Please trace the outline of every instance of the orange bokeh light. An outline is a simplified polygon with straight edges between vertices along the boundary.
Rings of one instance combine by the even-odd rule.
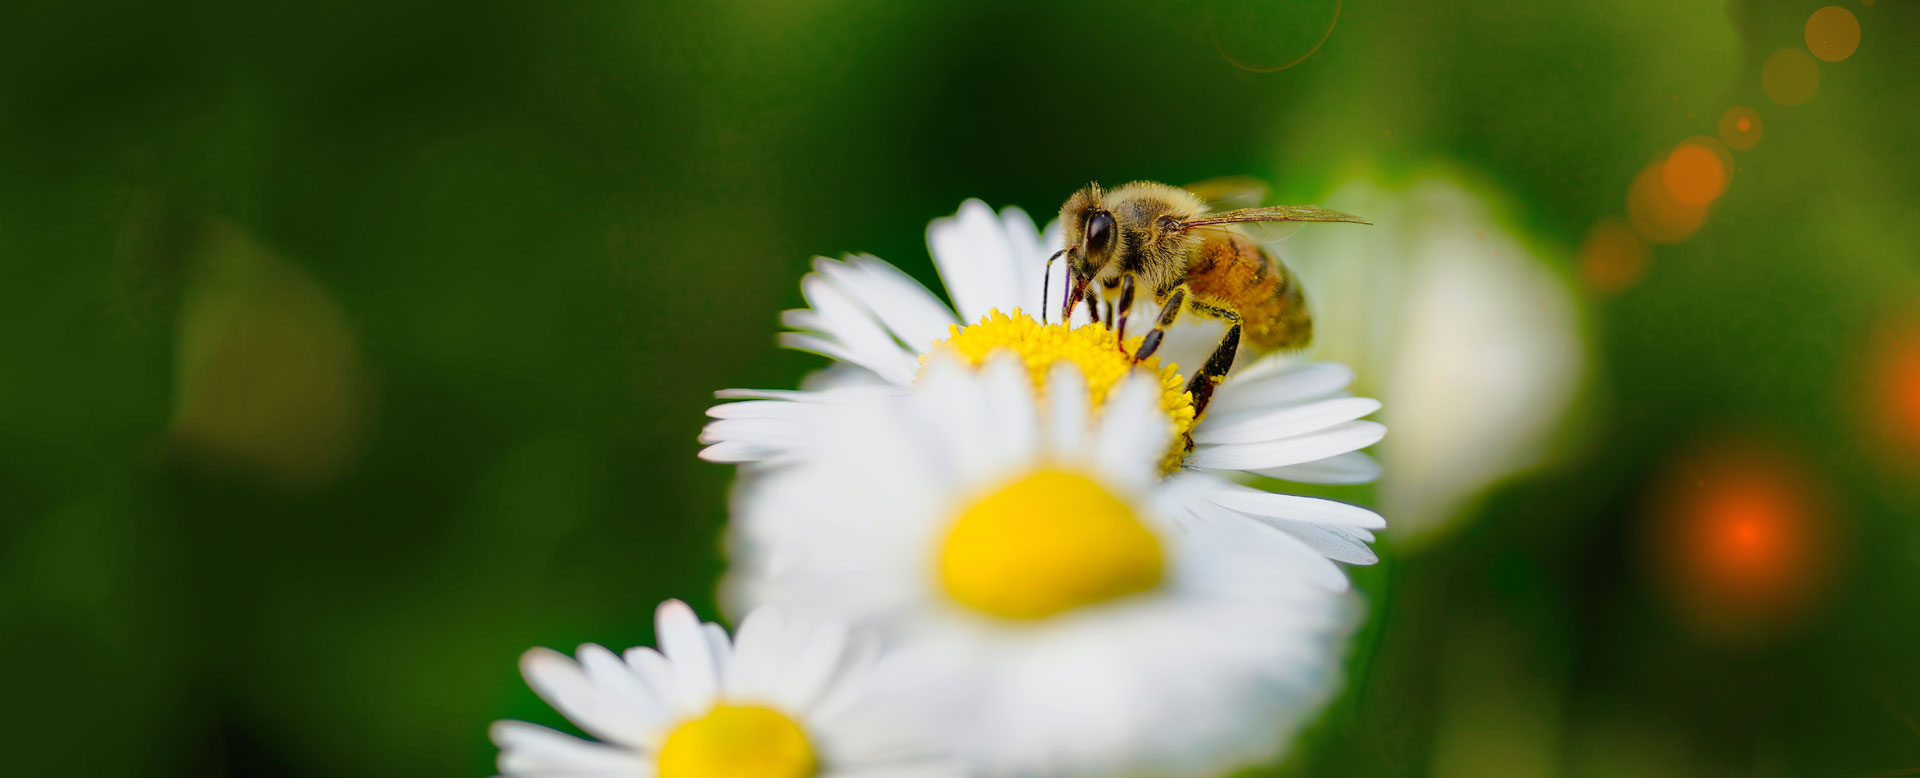
[[[1769,97],[1782,106],[1797,106],[1809,100],[1817,90],[1819,83],[1819,71],[1817,63],[1806,51],[1794,48],[1776,50],[1763,64],[1761,78],[1763,89]]]
[[[1710,204],[1725,192],[1731,172],[1731,156],[1723,144],[1711,138],[1700,136],[1682,142],[1671,152],[1661,166],[1662,180],[1671,198],[1682,206],[1705,206]]]
[[[1724,112],[1719,120],[1717,127],[1719,138],[1730,148],[1743,151],[1752,149],[1759,143],[1764,131],[1764,126],[1758,113],[1748,106],[1735,106]]]
[[[1629,188],[1626,205],[1628,221],[1636,233],[1649,242],[1660,244],[1678,243],[1692,236],[1704,223],[1708,210],[1706,206],[1679,202],[1672,195],[1665,182],[1664,160],[1644,169],[1636,176]]]
[[[1828,62],[1837,62],[1847,59],[1855,52],[1860,42],[1861,30],[1858,20],[1852,12],[1839,6],[1828,6],[1817,10],[1809,18],[1805,26],[1804,35],[1807,47],[1815,57]]]
[[[1593,290],[1607,294],[1618,293],[1636,284],[1643,275],[1650,258],[1650,249],[1621,218],[1609,217],[1595,224],[1588,233],[1579,250],[1579,267],[1583,279]]]
[[[1709,583],[1748,595],[1762,595],[1783,585],[1793,572],[1790,551],[1801,530],[1795,514],[1797,508],[1792,497],[1781,492],[1774,484],[1737,476],[1731,480],[1703,490],[1692,516],[1692,539]]]
[[[1810,468],[1779,446],[1748,440],[1729,440],[1715,443],[1682,458],[1669,476],[1669,482],[1649,525],[1648,540],[1662,590],[1693,626],[1708,632],[1749,636],[1771,634],[1797,621],[1821,602],[1829,584],[1834,546],[1832,528]]]
[[[1920,317],[1911,317],[1883,326],[1872,347],[1869,361],[1871,402],[1866,422],[1878,430],[1904,454],[1920,462]]]

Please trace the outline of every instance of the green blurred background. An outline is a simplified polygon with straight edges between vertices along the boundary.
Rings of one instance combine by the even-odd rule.
[[[1527,475],[1493,480],[1428,539],[1387,533],[1381,565],[1357,573],[1373,613],[1354,650],[1349,691],[1273,772],[1294,775],[1868,775],[1920,769],[1920,146],[1920,8],[1905,0],[1843,0],[1862,32],[1852,56],[1818,64],[1818,90],[1789,108],[1762,89],[1763,64],[1777,49],[1803,49],[1815,0],[1344,3],[1323,47],[1293,69],[1259,73],[1311,50],[1337,9],[1329,2],[1102,3],[345,3],[299,8],[235,2],[82,2],[10,10],[0,47],[0,667],[6,667],[4,771],[16,775],[480,776],[492,770],[486,723],[506,716],[559,724],[516,676],[525,647],[647,643],[654,604],[679,596],[712,618],[729,470],[694,459],[703,409],[723,386],[789,386],[820,360],[775,349],[772,336],[811,255],[870,250],[932,283],[922,230],[970,196],[1044,215],[1084,181],[1261,176],[1281,202],[1322,201],[1352,179],[1391,192],[1437,174],[1486,199],[1491,221],[1562,285],[1584,349],[1577,396]],[[1765,120],[1704,222],[1679,239],[1640,243],[1621,223],[1634,177],[1740,105]],[[1725,513],[1759,521],[1760,557],[1717,557],[1710,522]],[[1327,314],[1361,323],[1396,313],[1388,297]],[[1388,381],[1362,362],[1359,390]],[[1420,236],[1384,219],[1379,234]]]

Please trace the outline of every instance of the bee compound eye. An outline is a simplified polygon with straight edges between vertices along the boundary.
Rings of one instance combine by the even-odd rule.
[[[1089,254],[1104,254],[1112,243],[1115,226],[1114,220],[1111,214],[1103,211],[1096,211],[1089,218],[1086,230],[1086,242]]]

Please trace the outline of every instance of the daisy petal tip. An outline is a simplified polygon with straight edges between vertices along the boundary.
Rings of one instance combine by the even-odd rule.
[[[977,198],[969,198],[964,201],[956,212],[956,216],[965,217],[971,216],[975,217],[984,216],[990,219],[993,215],[993,210],[984,200]]]
[[[541,738],[554,734],[553,730],[543,726],[517,720],[504,719],[494,721],[489,725],[487,730],[490,741],[503,751],[499,758],[504,762],[510,757],[510,752],[530,747]]]
[[[664,632],[671,624],[676,628],[689,622],[698,623],[697,617],[689,605],[678,599],[669,599],[662,602],[656,609],[656,627]]]
[[[530,684],[539,687],[543,679],[551,677],[554,673],[567,672],[576,669],[574,661],[563,653],[544,647],[534,647],[522,653],[519,664],[522,675]]]

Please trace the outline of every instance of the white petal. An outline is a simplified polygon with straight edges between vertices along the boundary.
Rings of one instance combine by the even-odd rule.
[[[1121,479],[1124,484],[1152,481],[1162,458],[1167,451],[1172,433],[1172,422],[1160,405],[1161,390],[1158,377],[1137,370],[1111,392],[1100,418],[1095,438],[1095,460],[1102,472]]]
[[[933,759],[922,759],[908,762],[894,762],[872,765],[852,765],[823,772],[819,778],[963,778],[969,774],[962,764],[952,761]]]
[[[1072,363],[1062,362],[1053,366],[1048,377],[1046,395],[1048,410],[1044,420],[1048,449],[1058,458],[1083,456],[1091,451],[1089,436],[1092,431],[1089,391],[1082,371]]]
[[[649,746],[658,746],[650,738],[671,722],[665,707],[652,690],[646,686],[627,664],[612,652],[596,644],[585,644],[577,652],[578,661],[590,682],[599,690],[618,701],[648,723],[634,734],[638,741]]]
[[[1249,472],[1273,478],[1303,483],[1330,484],[1361,484],[1376,480],[1381,476],[1382,470],[1378,462],[1364,452],[1351,452],[1300,464],[1250,470]]]
[[[1350,585],[1344,572],[1330,560],[1300,538],[1267,523],[1207,502],[1190,502],[1185,507],[1191,519],[1216,527],[1218,532],[1237,534],[1237,553],[1263,553],[1279,555],[1296,563],[1275,563],[1265,573],[1275,577],[1276,585],[1286,586],[1288,579],[1298,575],[1329,591],[1345,591]]]
[[[773,459],[789,453],[788,448],[747,443],[736,441],[723,441],[707,446],[697,454],[703,460],[723,464],[745,464]]]
[[[732,664],[728,672],[726,692],[730,696],[763,695],[768,693],[776,677],[784,626],[783,612],[774,606],[762,606],[751,611],[741,621],[736,634]]]
[[[929,249],[963,323],[974,323],[995,307],[1007,312],[1024,302],[1017,299],[1020,289],[1016,280],[1016,262],[1001,226],[989,207],[979,200],[967,200],[954,217],[936,220],[928,228]]]
[[[1207,469],[1240,469],[1267,468],[1304,463],[1363,448],[1379,441],[1385,434],[1385,427],[1375,422],[1353,420],[1313,434],[1275,441],[1247,444],[1219,444],[1197,445],[1185,464],[1191,467]]]
[[[1249,376],[1237,375],[1218,387],[1208,409],[1209,414],[1225,414],[1253,408],[1266,408],[1331,396],[1345,389],[1354,376],[1351,369],[1340,363],[1315,363]]]
[[[703,623],[702,628],[713,657],[714,666],[718,669],[721,685],[724,689],[726,679],[726,675],[731,664],[731,656],[732,648],[731,643],[724,629],[715,623]]]
[[[856,300],[871,310],[897,339],[914,351],[926,352],[933,342],[947,337],[949,327],[958,323],[951,311],[931,291],[891,264],[870,256],[851,256],[844,262],[821,259],[816,261],[817,270],[833,278]]]
[[[623,658],[675,718],[699,715],[711,706],[713,697],[697,695],[689,687],[687,681],[664,656],[654,649],[646,647],[633,647],[624,652]]]
[[[825,398],[822,392],[803,390],[783,390],[740,388],[731,388],[715,391],[715,397],[719,399],[758,399],[804,401],[818,401]]]
[[[798,419],[749,419],[719,419],[704,425],[699,440],[702,444],[710,444],[733,440],[758,443],[804,443],[817,433],[817,426]]]
[[[803,332],[785,332],[778,335],[778,341],[782,347],[817,354],[865,368],[889,382],[900,385],[912,384],[918,357],[897,345],[862,350],[838,341]]]
[[[783,322],[793,329],[817,331],[863,354],[870,354],[875,361],[895,358],[898,352],[924,350],[924,345],[911,349],[903,347],[895,334],[879,320],[869,306],[855,299],[829,275],[811,274],[802,279],[802,292],[812,308],[807,310],[789,311],[782,315]]]
[[[628,745],[634,744],[636,735],[649,724],[638,711],[623,704],[613,695],[596,687],[578,664],[560,653],[545,648],[537,648],[524,653],[521,662],[522,674],[540,697],[584,730],[602,740]]]
[[[997,459],[993,436],[993,410],[987,403],[987,394],[977,375],[957,358],[942,354],[928,364],[926,377],[917,383],[912,400],[918,413],[914,414],[928,428],[920,434],[929,434],[936,445],[922,448],[924,453],[938,457],[942,471],[963,482],[974,482],[995,477],[1004,470],[1006,462]]]
[[[668,600],[660,605],[656,612],[656,638],[661,650],[685,684],[687,692],[697,697],[710,698],[716,693],[718,686],[718,669],[699,620],[690,607],[678,600]]]
[[[1385,528],[1386,522],[1380,515],[1363,507],[1332,500],[1295,495],[1274,493],[1223,482],[1223,487],[1211,491],[1208,497],[1213,503],[1250,515],[1264,517],[1269,516],[1302,521],[1368,529]]]
[[[1024,363],[1010,353],[992,357],[982,368],[990,428],[988,440],[993,449],[991,456],[1010,465],[1030,459],[1038,444],[1039,428],[1038,410],[1031,377]]]
[[[1194,428],[1195,443],[1252,443],[1300,435],[1316,431],[1344,422],[1355,420],[1377,411],[1381,405],[1379,401],[1369,398],[1339,398],[1302,405],[1280,406],[1215,416],[1211,413]]]
[[[822,627],[815,627],[799,635],[784,648],[792,654],[785,659],[776,690],[776,701],[790,710],[805,711],[812,707],[834,676],[834,672],[842,661],[846,642],[845,630]]]
[[[653,762],[629,750],[581,740],[547,728],[516,721],[497,721],[490,728],[490,737],[501,749],[498,766],[502,773],[511,774],[539,773],[548,774],[619,776],[623,778],[652,775],[655,769]]]
[[[870,694],[867,684],[871,682],[880,652],[879,641],[860,634],[846,633],[846,647],[842,652],[842,659],[819,699],[813,705],[811,716],[824,720],[848,714],[859,706]]]
[[[1020,308],[1037,318],[1044,304],[1042,297],[1042,282],[1047,271],[1046,257],[1053,252],[1043,244],[1041,235],[1031,218],[1021,209],[1009,206],[1000,212],[1000,224],[1007,243],[1014,273],[1015,296],[1009,304]],[[1065,262],[1055,261],[1056,270]]]
[[[1264,522],[1300,540],[1321,555],[1333,560],[1361,565],[1370,565],[1378,562],[1378,557],[1368,545],[1374,538],[1370,532],[1353,528],[1272,518]]]
[[[756,400],[752,401],[726,403],[710,407],[707,411],[708,417],[716,419],[782,419],[805,418],[817,410],[814,403],[810,403],[781,400]]]

